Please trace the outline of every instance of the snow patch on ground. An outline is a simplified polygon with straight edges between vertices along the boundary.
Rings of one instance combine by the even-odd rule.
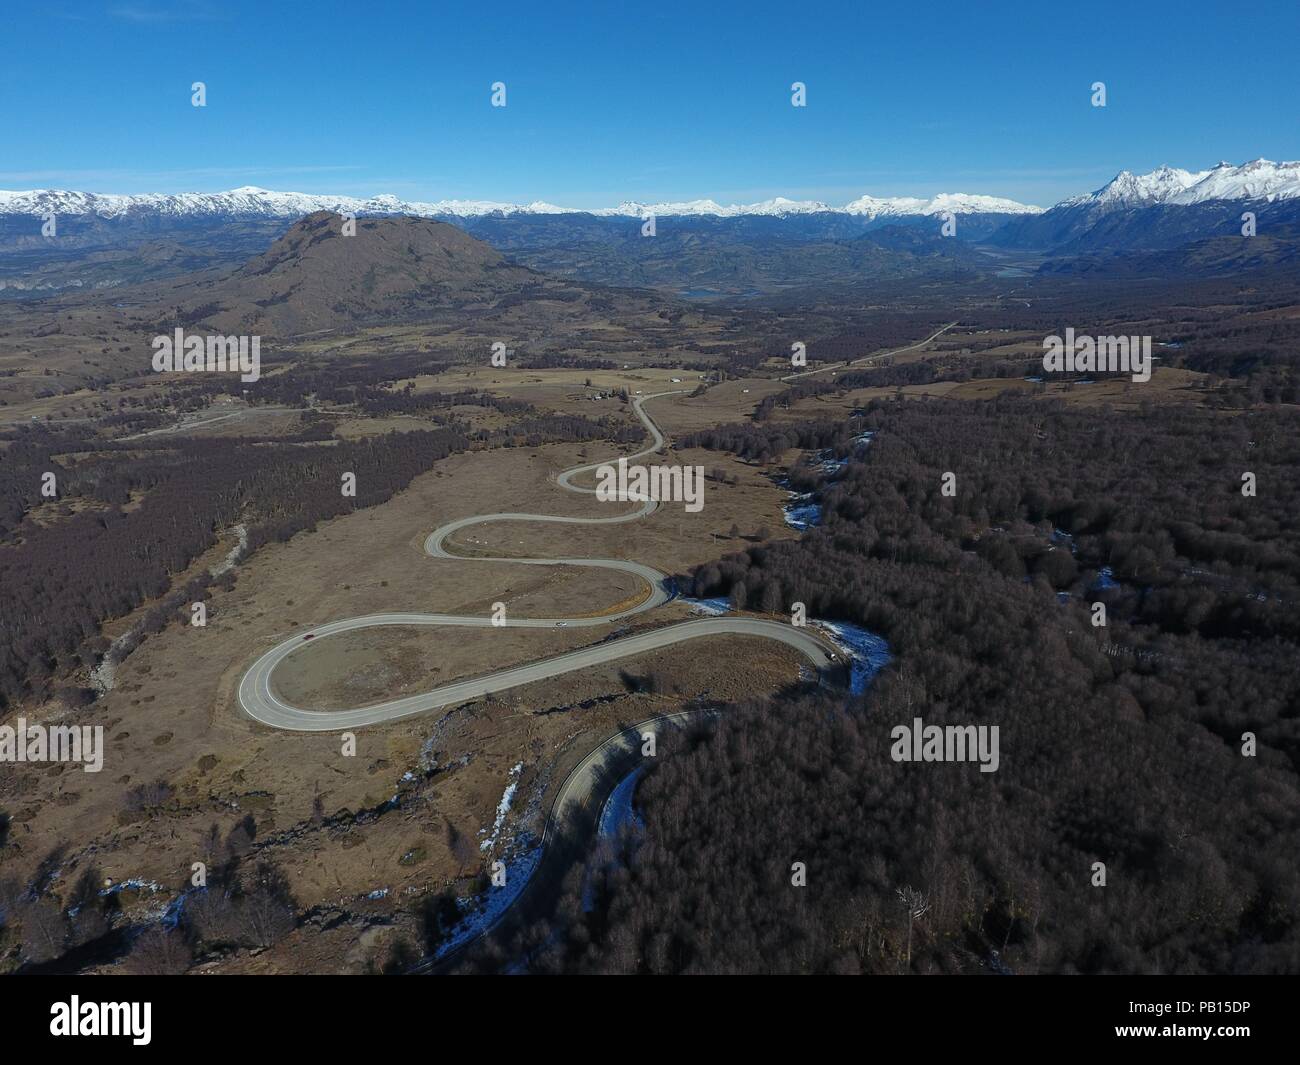
[[[823,518],[822,505],[817,501],[816,493],[802,493],[790,492],[790,501],[783,505],[783,520],[787,525],[800,531],[821,525]],[[819,452],[815,460],[817,470],[830,477],[843,471],[855,455],[869,444],[875,435],[874,431],[865,431],[853,437],[852,442],[855,446],[854,455],[836,459],[833,449],[826,449]],[[777,483],[788,488],[789,481],[784,479]]]
[[[164,890],[162,886],[156,882],[135,878],[114,883],[102,889],[97,893],[101,896],[110,896],[128,889],[146,890],[153,893]]]
[[[248,547],[248,530],[245,524],[241,523],[233,527],[232,531],[236,534],[237,540],[236,544],[218,565],[210,569],[211,576],[219,577],[232,569],[242,558]]]
[[[802,494],[791,492],[791,502],[783,505],[783,519],[786,525],[801,531],[820,525],[822,520],[822,508],[820,504],[813,501],[812,493]]]
[[[637,784],[647,767],[643,764],[633,769],[628,775],[624,777],[608,797],[602,809],[598,824],[598,835],[603,839],[617,839],[625,828],[638,833],[644,829],[644,821],[633,805],[633,798]]]
[[[98,665],[90,671],[90,684],[102,696],[111,691],[115,683],[117,667],[123,654],[123,650],[134,634],[134,630],[128,630],[114,639]]]
[[[509,859],[502,858],[506,868],[506,884],[500,887],[492,887],[480,896],[457,901],[465,915],[461,922],[453,928],[434,954],[435,959],[440,958],[473,939],[490,931],[519,896],[536,869],[542,855],[542,847],[539,843],[523,849]]]
[[[850,662],[850,692],[855,695],[863,694],[873,677],[892,660],[887,641],[864,627],[853,623],[837,621],[833,622],[816,620],[811,623],[824,631],[835,645],[843,652]]]
[[[519,762],[511,769],[509,780],[497,808],[496,817],[491,832],[480,844],[480,851],[490,850],[495,844],[509,811],[518,787],[519,777],[523,768],[523,763]],[[482,834],[488,830],[481,830]]]

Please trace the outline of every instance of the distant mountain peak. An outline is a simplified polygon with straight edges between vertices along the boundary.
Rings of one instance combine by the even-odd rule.
[[[1042,208],[999,197],[966,193],[942,193],[930,198],[861,196],[839,208],[816,200],[797,200],[779,196],[755,203],[724,205],[712,199],[651,203],[627,200],[614,207],[572,208],[541,201],[520,204],[481,200],[406,201],[391,194],[362,197],[279,191],[248,185],[222,192],[120,195],[53,189],[0,192],[0,216],[41,216],[50,212],[63,216],[88,216],[105,219],[132,216],[183,220],[209,218],[254,219],[294,219],[322,210],[366,216],[402,215],[431,218],[462,219],[524,215],[588,214],[597,217],[691,216],[724,218],[757,217],[783,218],[817,214],[846,215],[869,221],[879,218],[982,214],[1030,216],[1044,213]],[[1098,190],[1062,201],[1056,208],[1083,207],[1096,211],[1170,204],[1192,204],[1214,199],[1287,199],[1300,196],[1300,162],[1276,162],[1259,158],[1237,165],[1222,160],[1209,170],[1190,171],[1164,164],[1143,175],[1124,169]]]
[[[293,219],[322,210],[361,215],[402,215],[439,218],[474,218],[490,216],[588,214],[598,217],[693,216],[726,218],[749,217],[784,217],[826,213],[874,217],[954,213],[1035,214],[1042,210],[999,197],[965,193],[943,194],[930,200],[911,197],[875,198],[867,195],[838,208],[817,200],[796,200],[780,196],[756,203],[725,205],[711,199],[646,204],[628,200],[609,208],[569,208],[542,201],[520,204],[476,200],[406,201],[387,193],[364,198],[336,195],[277,191],[249,185],[222,192],[119,195],[48,189],[0,192],[0,215],[40,216],[48,213],[109,219],[135,215],[176,219],[223,218],[254,219]]]
[[[1274,162],[1260,157],[1239,165],[1221,161],[1209,170],[1189,171],[1165,165],[1145,174],[1136,174],[1124,169],[1104,186],[1091,193],[1064,201],[1059,207],[1083,206],[1100,209],[1143,207],[1168,204],[1185,206],[1215,200],[1288,199],[1300,196],[1300,162]]]

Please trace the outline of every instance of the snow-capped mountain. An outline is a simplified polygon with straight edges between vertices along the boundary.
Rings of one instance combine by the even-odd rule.
[[[408,215],[449,219],[578,214],[609,218],[647,216],[736,218],[839,214],[865,220],[933,217],[949,212],[958,215],[1050,216],[1054,212],[1081,209],[1093,213],[1164,205],[1189,206],[1220,200],[1282,200],[1300,198],[1300,162],[1275,162],[1259,159],[1237,166],[1223,162],[1208,170],[1191,171],[1165,166],[1144,175],[1123,171],[1099,190],[1062,201],[1049,211],[1005,198],[977,194],[945,193],[931,198],[862,196],[838,208],[822,201],[801,201],[780,197],[755,203],[723,205],[711,199],[657,203],[624,202],[614,207],[575,208],[539,201],[524,204],[474,200],[408,201],[389,195],[366,197],[275,191],[249,186],[218,193],[143,194],[102,194],[63,190],[0,191],[0,216],[55,216],[109,219],[146,216],[166,220],[221,218],[244,219],[294,219],[322,209],[366,215]]]
[[[150,215],[171,220],[210,218],[297,218],[321,209],[363,215],[413,215],[422,217],[469,218],[488,216],[590,214],[597,217],[708,216],[720,218],[767,217],[836,213],[865,217],[935,215],[948,211],[960,213],[1034,214],[1042,209],[1004,199],[981,195],[943,194],[930,200],[907,197],[880,199],[864,196],[839,209],[818,201],[796,201],[781,197],[748,205],[723,205],[711,200],[646,204],[628,201],[609,208],[569,208],[543,202],[516,204],[471,200],[405,201],[386,194],[367,198],[292,192],[280,192],[248,186],[224,192],[204,193],[118,195],[59,190],[0,191],[0,215],[25,215],[92,216],[105,219]]]
[[[598,217],[645,217],[649,215],[660,217],[689,217],[693,216],[727,218],[750,216],[785,217],[792,215],[836,212],[836,208],[819,201],[796,201],[782,197],[747,205],[722,205],[713,200],[701,200],[647,204],[627,200],[616,207],[592,209],[586,212]]]
[[[238,261],[263,248],[298,219],[323,209],[365,217],[416,216],[452,223],[525,262],[555,270],[553,259],[528,257],[553,248],[608,248],[640,236],[633,219],[660,218],[659,235],[681,240],[705,239],[715,249],[734,244],[759,247],[853,240],[887,226],[936,233],[940,218],[950,213],[960,219],[955,235],[962,243],[984,243],[1063,254],[1169,249],[1194,241],[1239,234],[1244,209],[1257,216],[1260,231],[1276,236],[1300,235],[1300,163],[1258,159],[1239,165],[1222,162],[1208,169],[1190,170],[1164,166],[1143,175],[1124,170],[1096,191],[1062,201],[1048,210],[987,194],[945,193],[930,198],[861,196],[843,205],[780,197],[749,204],[724,204],[712,199],[653,203],[626,201],[611,207],[568,207],[542,201],[519,203],[456,199],[424,202],[383,195],[364,197],[269,190],[250,186],[214,193],[120,195],[52,189],[0,192],[0,252],[49,250],[41,220],[52,213],[58,222],[58,247],[113,250],[156,245],[155,257],[200,248],[220,262]]]
[[[1184,191],[1204,178],[1210,171],[1193,172],[1167,166],[1162,166],[1148,174],[1136,175],[1129,171],[1122,171],[1103,187],[1093,192],[1068,199],[1055,206],[1060,207],[1089,206],[1103,209],[1110,208],[1142,207],[1167,202],[1171,197]]]
[[[447,200],[436,203],[404,201],[388,194],[368,198],[276,191],[249,186],[217,193],[146,194],[128,195],[87,193],[61,190],[0,191],[0,214],[43,215],[51,211],[60,216],[93,216],[105,219],[150,215],[163,219],[236,218],[294,219],[322,210],[368,215],[460,216],[469,217],[494,213],[565,214],[568,209],[540,202],[524,205],[503,204],[484,201]]]
[[[957,215],[980,214],[1031,215],[1042,213],[1043,208],[1022,204],[1006,198],[960,193],[944,193],[927,200],[910,197],[878,198],[863,196],[845,206],[844,211],[849,214],[863,216],[869,219],[880,217],[934,216],[950,213]]]
[[[1231,200],[1266,200],[1270,202],[1300,197],[1300,161],[1277,163],[1260,158],[1237,167],[1222,162],[1206,173],[1201,179],[1170,198],[1169,202],[1182,205],[1201,203],[1216,199]]]
[[[1129,208],[1168,204],[1187,206],[1215,200],[1276,200],[1300,197],[1300,162],[1276,163],[1262,158],[1237,166],[1224,161],[1208,170],[1194,172],[1163,166],[1148,174],[1136,175],[1124,170],[1103,187],[1091,193],[1063,201],[1057,208],[1084,206],[1103,208]]]
[[[1068,199],[1039,215],[1010,221],[992,239],[999,244],[1064,252],[1125,251],[1173,248],[1197,240],[1239,235],[1244,208],[1256,215],[1258,232],[1286,235],[1300,223],[1300,162],[1276,162],[1258,159],[1237,166],[1223,161],[1208,170],[1191,171],[1164,166],[1144,175],[1123,171],[1096,191]]]

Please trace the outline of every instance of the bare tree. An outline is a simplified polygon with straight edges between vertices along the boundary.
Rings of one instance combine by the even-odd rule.
[[[43,899],[26,906],[21,913],[22,937],[22,954],[31,962],[38,963],[50,960],[62,954],[66,945],[68,933],[68,923],[56,903],[48,899]]]
[[[192,952],[182,936],[178,933],[156,928],[145,933],[137,940],[134,948],[126,963],[126,968],[130,973],[138,975],[179,975],[189,968],[192,961]]]
[[[926,915],[930,908],[930,900],[926,894],[909,886],[896,890],[897,898],[907,913],[908,923],[906,957],[906,963],[910,968],[912,948],[912,935],[914,923],[918,921]]]

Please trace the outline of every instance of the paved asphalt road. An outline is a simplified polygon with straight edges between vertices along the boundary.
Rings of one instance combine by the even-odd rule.
[[[660,738],[669,730],[717,715],[718,710],[705,708],[657,716],[626,727],[603,740],[573,767],[555,792],[540,842],[541,858],[518,895],[493,921],[482,924],[475,936],[436,957],[426,957],[408,971],[413,974],[439,974],[453,971],[490,933],[503,928],[506,936],[548,915],[555,896],[563,889],[563,880],[573,862],[581,859],[597,827],[602,810],[619,781],[644,761],[640,750],[647,733]]]
[[[397,625],[409,626],[492,627],[491,617],[413,613],[384,613],[326,623],[285,640],[260,656],[241,680],[238,693],[241,706],[249,716],[272,727],[300,731],[331,731],[373,725],[472,700],[481,696],[702,637],[724,634],[754,635],[773,639],[799,650],[820,672],[835,663],[831,646],[809,630],[773,620],[738,616],[722,616],[681,622],[435,688],[431,691],[354,709],[325,711],[294,707],[276,695],[271,681],[275,666],[305,644],[305,635],[318,639],[357,629]],[[606,625],[657,607],[670,598],[665,575],[644,564],[616,559],[562,558],[529,559],[464,557],[448,553],[442,546],[450,535],[473,524],[502,521],[540,521],[576,524],[610,524],[637,520],[653,512],[657,504],[647,500],[637,510],[609,517],[564,517],[510,512],[467,517],[445,524],[426,537],[425,550],[430,556],[466,564],[476,561],[506,561],[523,565],[567,565],[620,570],[638,576],[650,586],[651,594],[631,608],[597,617],[569,618],[507,618],[506,627],[526,628],[585,627]],[[652,437],[652,445],[627,458],[630,462],[660,450],[665,438],[643,408],[646,401],[681,391],[660,393],[635,399],[633,407]],[[572,479],[603,464],[598,462],[566,470],[556,480],[566,490],[594,494],[596,489],[574,485]]]

